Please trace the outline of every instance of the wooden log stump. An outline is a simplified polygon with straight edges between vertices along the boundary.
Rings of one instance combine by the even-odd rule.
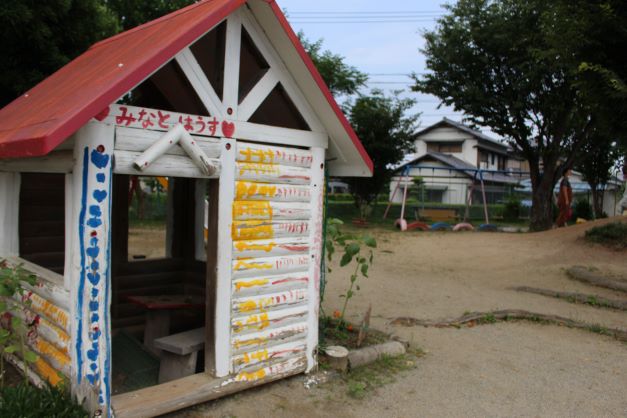
[[[398,356],[406,353],[405,345],[397,341],[390,341],[385,343],[375,345],[351,351],[348,354],[348,364],[351,369],[371,363],[379,359],[384,356]]]
[[[335,370],[342,372],[346,372],[348,369],[348,359],[349,351],[345,347],[339,346],[330,346],[325,349],[325,353],[328,359],[330,367]]]

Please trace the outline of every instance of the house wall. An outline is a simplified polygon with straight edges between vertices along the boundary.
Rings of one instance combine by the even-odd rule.
[[[427,153],[427,142],[461,142],[463,141],[461,153],[452,153],[451,155],[464,160],[472,164],[476,164],[477,158],[477,140],[471,135],[454,128],[446,127],[440,127],[421,135],[415,142],[415,147],[416,151],[415,158],[419,158]]]
[[[319,282],[321,226],[321,182],[316,181],[314,171],[321,171],[322,158],[311,151],[250,144],[239,142],[237,152],[235,194],[233,203],[232,250],[232,290],[230,324],[230,369],[236,374],[235,381],[253,381],[308,366],[308,337],[313,333],[317,342],[317,311]]]
[[[0,256],[0,260],[4,260],[8,265],[15,268],[19,266],[27,272],[35,276],[37,281],[35,287],[23,282],[25,293],[6,300],[11,315],[21,319],[24,327],[16,331],[21,334],[28,347],[38,355],[36,361],[25,366],[20,353],[5,354],[9,361],[25,372],[36,383],[40,385],[46,382],[56,386],[71,375],[70,344],[69,293],[64,287],[63,276],[34,264],[17,256],[19,252],[19,211],[21,174],[13,172],[0,173]]]

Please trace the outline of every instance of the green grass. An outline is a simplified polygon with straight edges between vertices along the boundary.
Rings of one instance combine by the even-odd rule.
[[[347,394],[351,397],[357,399],[363,399],[376,389],[384,385],[394,382],[399,374],[416,368],[417,359],[423,356],[424,352],[419,349],[410,349],[407,353],[399,356],[384,356],[372,363],[352,370],[348,373],[342,376],[343,382],[345,383]]]
[[[79,405],[74,402],[69,394],[60,389],[47,387],[43,389],[39,389],[31,385],[20,384],[15,386],[0,388],[0,417],[4,417],[37,418],[41,417],[70,418],[84,418],[88,417],[88,413]]]
[[[585,239],[590,242],[598,243],[608,247],[620,250],[627,249],[627,223],[619,222],[613,222],[605,225],[594,227],[585,232]]]

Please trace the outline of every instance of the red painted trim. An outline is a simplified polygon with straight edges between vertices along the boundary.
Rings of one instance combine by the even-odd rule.
[[[182,36],[161,49],[138,68],[128,73],[122,80],[91,100],[75,114],[69,117],[65,123],[44,137],[38,138],[31,138],[4,143],[0,143],[0,158],[32,157],[45,155],[55,148],[84,125],[106,107],[134,88],[152,73],[182,50],[224,19],[243,4],[247,0],[234,0],[216,11],[190,29]],[[93,46],[89,51],[95,50],[98,46],[111,40],[107,39]],[[184,10],[202,5],[203,2],[189,6]],[[128,33],[126,32],[116,36],[121,36]]]
[[[323,79],[295,33],[275,0],[267,0],[274,14],[299,54],[301,58],[338,118],[367,166],[371,175],[373,172],[373,163],[355,132],[338,105]]]

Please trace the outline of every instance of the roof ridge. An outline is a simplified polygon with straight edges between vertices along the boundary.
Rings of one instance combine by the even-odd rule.
[[[203,0],[192,4],[181,9],[179,9],[155,19],[112,36],[97,42],[87,49],[91,50],[126,36],[148,28],[167,20],[180,16],[180,15],[191,11],[198,7],[204,6],[206,4],[216,0]]]

